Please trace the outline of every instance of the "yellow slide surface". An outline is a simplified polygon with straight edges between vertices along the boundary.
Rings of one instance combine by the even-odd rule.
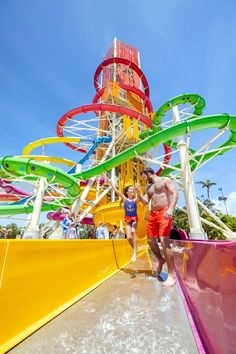
[[[129,263],[132,254],[132,250],[127,240],[118,240],[0,240],[0,264],[1,268],[0,289],[0,311],[1,315],[0,348],[0,353],[4,353],[40,327],[63,311]],[[138,255],[142,254],[146,249],[145,240],[139,240]]]

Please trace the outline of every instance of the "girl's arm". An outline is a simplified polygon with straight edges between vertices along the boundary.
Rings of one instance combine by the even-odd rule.
[[[113,185],[112,181],[108,178],[107,179],[108,183],[112,186],[111,187],[116,193],[118,195],[124,200],[128,199]]]
[[[134,200],[134,201],[137,206],[140,200],[139,196],[137,196]]]
[[[134,188],[134,192],[135,191],[137,196],[136,196],[135,200],[134,200],[137,205],[138,205],[139,201],[141,200],[140,195],[140,193],[138,193],[139,187],[140,186],[136,183]]]

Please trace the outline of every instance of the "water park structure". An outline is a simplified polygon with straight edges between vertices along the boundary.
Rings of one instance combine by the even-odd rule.
[[[236,293],[235,233],[196,197],[193,178],[198,169],[214,158],[219,158],[236,145],[236,117],[226,113],[204,116],[205,100],[200,95],[192,93],[182,94],[167,101],[155,111],[152,106],[148,81],[141,69],[139,51],[115,38],[113,43],[102,62],[95,71],[94,78],[95,95],[91,103],[77,107],[63,114],[56,124],[56,137],[44,137],[25,146],[21,155],[1,157],[0,166],[0,215],[13,220],[14,216],[26,215],[27,219],[22,240],[0,240],[1,285],[1,311],[4,322],[10,324],[1,331],[0,347],[3,353],[11,348],[125,267],[130,263],[131,251],[126,240],[61,240],[60,222],[68,211],[75,212],[79,222],[97,226],[101,220],[110,232],[113,224],[123,229],[124,211],[120,201],[106,181],[106,174],[122,192],[126,186],[138,183],[143,186],[140,173],[148,165],[155,166],[157,176],[169,176],[184,194],[186,208],[182,208],[188,215],[190,230],[189,235],[177,229],[173,243],[176,276],[181,294],[195,338],[197,350],[208,353],[234,353],[236,342],[233,334],[236,328],[236,314],[234,308]],[[147,208],[141,205],[138,209],[139,220],[138,233],[138,251],[140,258],[148,256],[146,237],[146,222]],[[78,153],[77,161],[46,154],[47,146],[53,144],[64,144],[66,149],[70,149]],[[210,241],[203,229],[202,222],[223,231],[227,241]],[[199,206],[213,218],[212,223],[202,217],[199,212]],[[42,212],[48,212],[45,226],[40,229],[40,216]],[[43,153],[33,155],[32,151],[41,148]],[[42,238],[49,230],[50,234],[48,241]]]

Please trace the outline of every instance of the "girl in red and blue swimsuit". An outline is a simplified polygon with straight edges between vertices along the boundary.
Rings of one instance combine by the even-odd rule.
[[[113,190],[123,199],[124,203],[125,218],[126,226],[126,231],[127,239],[129,243],[133,249],[132,261],[135,262],[136,260],[137,246],[136,238],[137,240],[136,230],[138,222],[137,210],[137,206],[139,201],[139,198],[135,196],[135,187],[129,186],[125,187],[123,195],[112,183],[111,180],[107,179]]]

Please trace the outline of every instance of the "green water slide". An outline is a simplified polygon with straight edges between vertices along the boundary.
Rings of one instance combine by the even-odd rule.
[[[162,130],[160,125],[162,119],[166,114],[169,111],[174,107],[178,105],[189,104],[195,105],[194,106],[194,110],[193,114],[198,116],[201,115],[205,107],[205,102],[204,98],[199,95],[195,94],[192,94],[188,93],[190,94],[185,94],[177,96],[166,102],[158,109],[154,115],[152,123],[152,129],[147,130],[143,132],[140,134],[140,138],[143,139],[149,136],[150,136],[159,131]]]
[[[16,177],[14,178],[27,176],[27,181],[35,181],[39,177],[44,177],[48,183],[55,183],[60,184],[66,191],[67,189],[68,198],[61,198],[60,203],[52,202],[49,195],[48,199],[48,203],[44,203],[42,207],[42,211],[56,210],[61,207],[62,204],[67,205],[71,205],[75,199],[79,194],[81,189],[79,185],[77,180],[72,176],[57,168],[45,163],[35,161],[31,158],[24,158],[10,157],[8,156],[0,159],[1,168],[0,166],[0,174],[1,178],[9,178],[9,175]],[[0,215],[19,214],[27,214],[32,213],[33,209],[33,204],[25,204],[21,205],[0,205]]]
[[[153,118],[153,125],[152,129],[145,131],[140,134],[140,139],[144,139],[147,137],[152,135],[157,132],[162,130],[161,125],[162,118],[174,107],[180,105],[187,104],[191,104],[194,106],[194,110],[193,114],[190,118],[186,118],[186,120],[197,118],[197,116],[201,115],[205,107],[205,101],[203,97],[199,95],[190,93],[177,96],[164,103],[156,112]],[[192,173],[197,167],[199,162],[203,163],[204,162],[216,156],[221,155],[232,148],[235,144],[236,141],[235,134],[231,129],[231,134],[229,139],[223,144],[216,147],[213,152],[209,152],[202,154],[195,154],[195,150],[188,148],[190,155],[194,154],[194,158],[189,160],[190,166]],[[167,176],[174,170],[170,167],[166,167],[161,173],[160,176]],[[170,141],[165,141],[165,144],[172,148],[177,149],[177,144],[172,140],[168,140]],[[173,166],[173,167],[177,168],[181,167],[179,163]],[[208,116],[209,118],[214,119],[215,116]],[[208,122],[206,128],[212,128],[212,126],[208,126]],[[205,118],[204,116],[200,118]]]
[[[162,105],[155,115],[153,121],[153,128],[151,133],[146,134],[146,138],[142,141],[120,153],[120,154],[86,171],[69,175],[59,169],[46,164],[35,161],[31,158],[27,158],[5,157],[0,160],[1,167],[0,174],[3,178],[9,178],[9,174],[16,177],[26,176],[34,181],[36,177],[45,177],[49,183],[59,184],[67,190],[69,198],[60,199],[60,205],[55,202],[43,204],[42,211],[55,210],[62,206],[61,204],[70,205],[80,193],[80,188],[78,180],[86,180],[94,176],[102,174],[131,159],[136,157],[161,144],[166,144],[171,142],[174,138],[193,132],[213,128],[222,129],[226,127],[230,130],[230,136],[225,143],[217,147],[220,148],[225,147],[225,149],[219,152],[211,151],[207,152],[202,159],[202,154],[196,155],[193,160],[190,160],[191,169],[196,168],[199,160],[205,161],[230,149],[236,144],[236,116],[232,116],[227,114],[223,114],[208,116],[194,116],[166,129],[162,130],[159,127],[161,118],[174,106],[185,103],[189,103],[196,104],[194,112],[196,115],[201,114],[206,102],[198,95],[188,94],[190,95],[182,95],[175,98]],[[31,205],[4,205],[0,207],[0,214],[2,215],[31,213],[33,208]],[[161,175],[167,175],[173,170],[170,168],[166,168]]]
[[[230,138],[223,145],[228,144],[229,149],[233,147],[236,143],[236,116],[232,116],[227,114],[218,114],[220,115],[204,116],[190,119],[175,125],[171,127],[153,134],[147,138],[143,141],[127,149],[116,156],[95,167],[83,172],[74,174],[74,177],[81,180],[85,180],[94,176],[99,175],[139,155],[140,155],[157,146],[173,139],[176,137],[184,135],[190,132],[198,131],[213,128],[223,129],[227,126],[231,132]],[[210,151],[209,154],[204,157],[204,162],[208,157],[208,159],[216,153]]]

